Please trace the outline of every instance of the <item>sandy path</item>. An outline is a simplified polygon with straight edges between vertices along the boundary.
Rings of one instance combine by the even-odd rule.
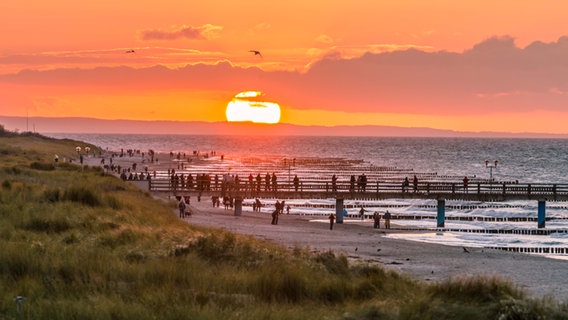
[[[281,215],[278,225],[271,225],[270,215],[243,211],[242,216],[234,216],[232,211],[212,207],[209,201],[198,202],[194,198],[191,207],[195,214],[186,219],[190,224],[221,228],[275,242],[291,248],[298,246],[308,247],[320,251],[330,250],[343,253],[352,260],[365,261],[382,265],[386,268],[400,271],[426,281],[437,281],[469,275],[495,275],[509,280],[535,297],[552,296],[560,300],[568,300],[568,261],[551,259],[537,256],[476,248],[467,248],[471,252],[467,253],[460,247],[456,247],[385,238],[385,232],[402,232],[373,229],[370,221],[349,220],[342,224],[336,224],[331,232],[327,221],[318,217],[319,221],[310,221],[311,217],[291,215]]]

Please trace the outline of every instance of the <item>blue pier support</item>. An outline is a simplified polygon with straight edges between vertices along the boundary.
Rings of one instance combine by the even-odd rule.
[[[344,203],[344,199],[342,198],[336,198],[336,214],[335,212],[336,219],[336,223],[341,224],[343,223],[343,219]]]
[[[538,228],[545,228],[546,214],[546,201],[544,200],[538,200],[538,219],[537,217],[538,224]]]
[[[437,204],[437,227],[440,228],[444,228],[445,226],[445,199],[438,199]]]

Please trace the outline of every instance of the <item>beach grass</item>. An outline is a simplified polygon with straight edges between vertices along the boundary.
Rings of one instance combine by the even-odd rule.
[[[462,278],[436,284],[424,284],[410,277],[370,264],[350,264],[345,256],[329,252],[313,253],[307,248],[288,249],[250,237],[238,235],[217,229],[195,227],[176,218],[175,203],[165,203],[111,175],[105,175],[99,168],[81,167],[74,163],[60,163],[52,168],[54,152],[72,158],[77,141],[47,139],[40,136],[9,135],[0,138],[0,309],[0,319],[15,319],[17,315],[15,297],[23,295],[22,319],[483,319],[564,319],[568,310],[565,305],[550,299],[536,300],[529,298],[512,284],[497,278]]]

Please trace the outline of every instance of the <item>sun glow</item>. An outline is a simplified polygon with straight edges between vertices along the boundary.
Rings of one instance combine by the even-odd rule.
[[[228,104],[226,110],[227,121],[232,122],[246,122],[274,124],[280,122],[280,108],[278,104],[273,102],[267,102],[260,99],[265,95],[261,92],[257,91],[247,91],[237,94]]]

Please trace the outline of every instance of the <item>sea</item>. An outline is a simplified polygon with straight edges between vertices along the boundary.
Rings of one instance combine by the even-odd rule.
[[[456,181],[464,176],[510,182],[531,183],[568,184],[568,139],[485,138],[368,137],[304,136],[248,136],[190,135],[98,134],[63,134],[47,134],[56,138],[69,138],[87,142],[112,151],[132,149],[144,151],[151,150],[166,153],[194,153],[222,155],[228,159],[235,159],[231,166],[238,166],[239,159],[264,158],[288,160],[288,174],[301,171],[299,159],[340,159],[344,161],[354,161],[362,168],[384,167],[401,169],[405,172],[433,173],[441,177],[455,177]],[[568,202],[547,202],[546,214],[553,219],[546,222],[546,235],[500,233],[493,230],[537,230],[537,223],[533,221],[480,221],[485,219],[470,221],[451,220],[451,218],[464,216],[504,218],[509,217],[537,217],[537,201],[513,201],[494,203],[467,201],[447,201],[445,230],[436,227],[436,208],[434,200],[389,199],[377,201],[351,200],[344,202],[350,214],[355,214],[363,205],[369,214],[376,211],[381,213],[388,209],[393,215],[413,215],[427,218],[417,219],[404,219],[393,221],[393,225],[424,230],[419,233],[392,233],[387,236],[409,240],[475,248],[498,248],[515,252],[515,247],[522,251],[558,259],[568,259]],[[334,199],[290,199],[285,202],[293,207],[291,214],[313,215],[315,221],[326,222],[324,216],[333,211]],[[346,218],[344,223],[364,223],[372,227],[371,219]],[[291,165],[291,159],[298,159],[298,164]],[[457,229],[470,230],[466,232],[452,231]],[[490,230],[485,233],[471,230]]]

